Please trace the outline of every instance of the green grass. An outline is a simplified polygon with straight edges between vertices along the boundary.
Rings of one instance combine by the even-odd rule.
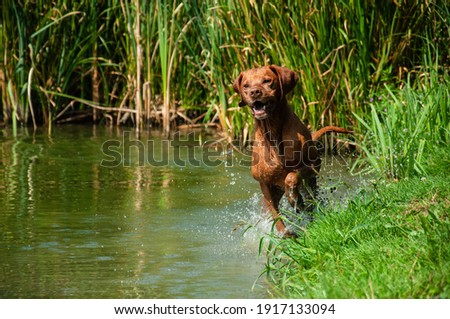
[[[355,164],[359,168],[364,162],[369,164],[368,169],[386,177],[395,179],[417,175],[422,176],[427,175],[427,159],[426,154],[429,150],[437,145],[447,145],[450,141],[450,79],[447,73],[442,76],[436,76],[436,70],[432,70],[432,75],[425,78],[423,84],[415,89],[409,81],[401,90],[393,91],[386,86],[378,98],[370,102],[370,113],[365,116],[354,115],[365,129],[360,144],[363,155]]]
[[[427,177],[405,178],[398,182],[380,180],[372,189],[358,194],[344,209],[322,208],[320,216],[299,238],[283,240],[269,238],[270,243],[266,271],[268,275],[276,284],[280,295],[292,298],[450,298],[450,216],[450,178],[448,174],[450,167],[450,147],[436,146],[435,150],[428,154]]]

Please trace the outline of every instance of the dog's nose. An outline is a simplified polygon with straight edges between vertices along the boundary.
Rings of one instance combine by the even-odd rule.
[[[259,89],[254,89],[250,91],[250,93],[251,97],[256,98],[254,97],[259,97],[261,94],[261,90]]]

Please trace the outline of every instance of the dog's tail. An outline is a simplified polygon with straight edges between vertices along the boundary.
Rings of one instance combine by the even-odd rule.
[[[327,133],[331,132],[342,133],[350,134],[353,133],[353,132],[343,128],[335,126],[325,126],[317,131],[312,133],[312,140],[317,140],[322,136]]]

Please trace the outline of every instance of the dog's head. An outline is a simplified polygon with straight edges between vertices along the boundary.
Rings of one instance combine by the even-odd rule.
[[[241,95],[242,100],[238,106],[250,105],[254,118],[260,120],[267,118],[275,109],[284,96],[292,90],[298,81],[298,75],[294,72],[284,67],[280,67],[275,65],[252,69],[242,72],[235,81],[233,85],[234,91]]]

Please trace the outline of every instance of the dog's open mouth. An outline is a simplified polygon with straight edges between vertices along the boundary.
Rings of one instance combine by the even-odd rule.
[[[267,111],[268,105],[260,101],[255,101],[252,105],[252,112],[254,117],[259,120],[265,119],[268,115]]]

